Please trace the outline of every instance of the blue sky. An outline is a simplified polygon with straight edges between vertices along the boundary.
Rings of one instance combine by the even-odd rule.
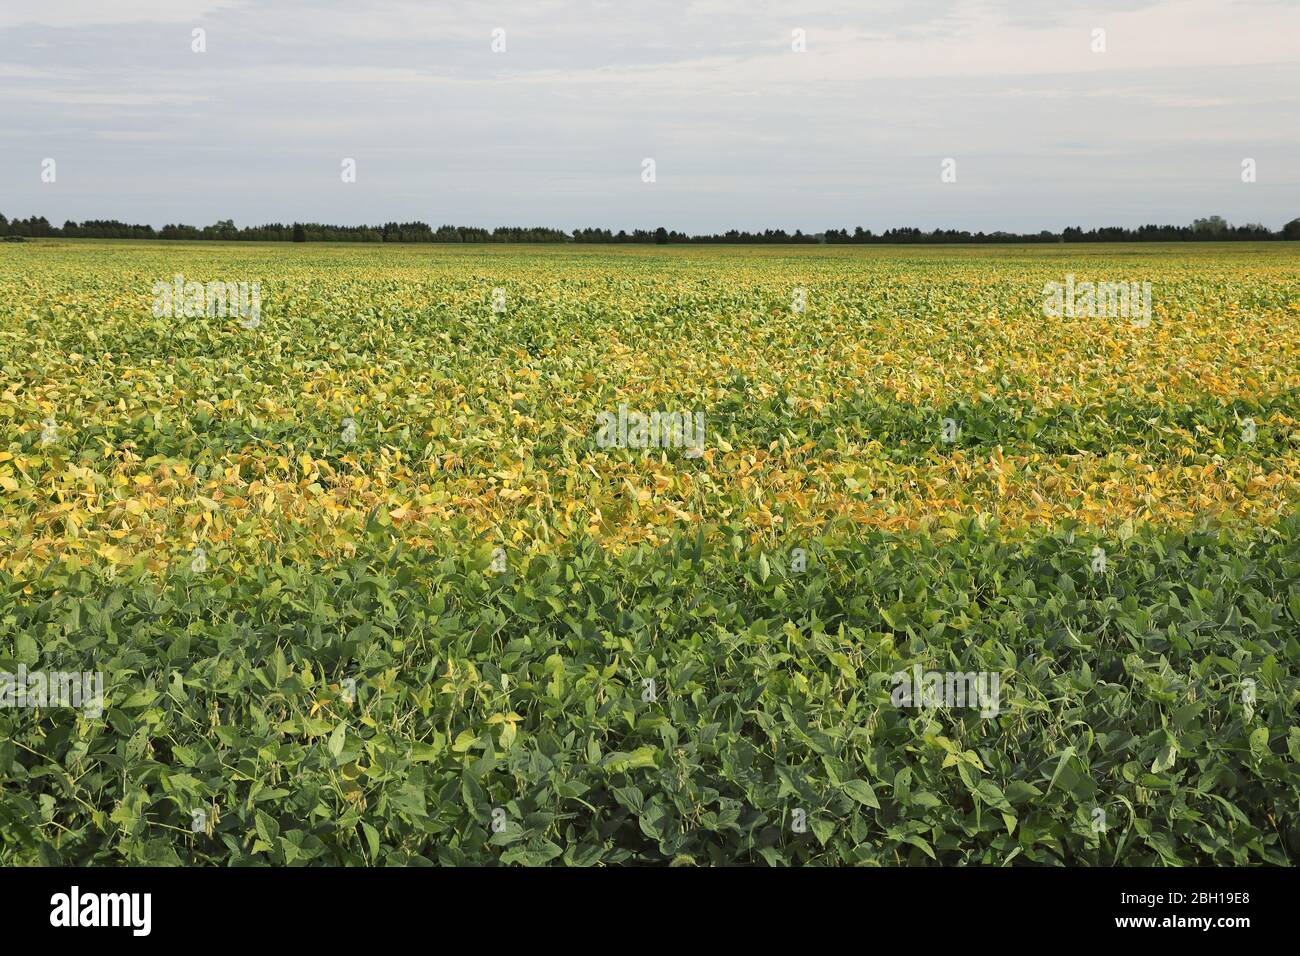
[[[260,0],[72,0],[11,3],[0,6],[0,213],[63,219],[111,218],[154,223],[423,220],[435,224],[666,227],[688,230],[917,226],[1025,230],[1106,224],[1181,223],[1209,214],[1275,227],[1300,214],[1300,3],[1215,0],[1103,3],[984,0],[980,2],[596,2],[264,2]],[[356,159],[357,182],[341,182],[342,159]],[[956,159],[957,182],[940,182],[941,162]],[[656,182],[642,182],[642,159],[656,160]],[[1255,159],[1256,182],[1242,183],[1241,163]],[[46,157],[57,162],[55,183],[40,179]],[[194,29],[205,30],[206,53],[192,52]],[[495,29],[505,30],[505,52],[492,52]],[[794,30],[804,30],[806,52],[793,50]],[[1093,52],[1096,29],[1105,30],[1105,52]]]

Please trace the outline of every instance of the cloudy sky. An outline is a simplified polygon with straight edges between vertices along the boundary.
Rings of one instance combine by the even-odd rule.
[[[653,0],[553,0],[450,2],[411,0],[3,0],[0,4],[0,213],[64,219],[109,218],[154,223],[420,220],[474,225],[655,226],[683,229],[934,226],[1024,230],[1083,225],[1184,222],[1210,213],[1276,227],[1300,214],[1300,3],[1295,0],[887,0]],[[956,160],[956,183],[940,182],[943,159]],[[343,158],[356,162],[356,183],[341,180]],[[1256,183],[1241,182],[1245,158],[1255,159]],[[56,160],[56,182],[41,182],[45,158]],[[643,159],[655,159],[656,182],[642,182]],[[193,52],[195,29],[205,30],[206,52]],[[493,52],[493,31],[504,30],[505,52]],[[805,52],[795,52],[795,30],[803,30]]]

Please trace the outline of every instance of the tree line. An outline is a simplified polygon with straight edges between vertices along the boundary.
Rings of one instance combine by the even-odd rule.
[[[820,233],[771,229],[753,232],[734,229],[714,234],[691,234],[659,228],[614,231],[600,227],[576,228],[570,233],[550,227],[478,227],[443,225],[435,228],[424,222],[388,223],[381,226],[350,226],[314,223],[272,224],[238,227],[229,218],[204,227],[170,223],[157,230],[152,225],[129,224],[115,220],[66,221],[60,228],[41,216],[10,220],[0,213],[0,238],[13,239],[57,237],[74,238],[308,242],[508,243],[711,244],[913,244],[1212,241],[1300,240],[1300,218],[1293,219],[1276,232],[1259,223],[1233,226],[1218,215],[1194,220],[1189,226],[1149,225],[1134,227],[1065,228],[1061,232],[1013,233],[899,227],[876,233],[869,229],[828,229]]]

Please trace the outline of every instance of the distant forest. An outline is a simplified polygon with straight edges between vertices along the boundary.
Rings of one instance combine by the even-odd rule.
[[[388,223],[382,226],[346,226],[315,223],[271,224],[238,228],[231,219],[203,227],[172,223],[157,229],[150,225],[134,225],[112,220],[67,221],[59,228],[42,217],[10,220],[0,213],[0,236],[7,240],[49,237],[184,240],[314,242],[493,243],[695,244],[907,244],[1224,241],[1300,240],[1300,218],[1293,219],[1276,232],[1261,224],[1233,226],[1219,216],[1197,219],[1187,226],[1147,225],[1136,227],[1066,228],[1059,233],[1045,231],[1029,234],[936,229],[931,231],[908,227],[894,228],[877,233],[859,227],[852,229],[828,229],[821,233],[768,229],[758,233],[733,229],[721,234],[691,235],[662,228],[614,231],[600,228],[578,228],[569,233],[549,227],[498,227],[494,229],[447,225],[434,228],[424,222]]]

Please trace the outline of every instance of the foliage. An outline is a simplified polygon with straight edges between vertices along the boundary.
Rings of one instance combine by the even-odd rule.
[[[588,543],[492,575],[488,549],[389,550],[390,535],[375,523],[359,555],[340,564],[295,563],[268,547],[256,573],[99,578],[85,571],[4,581],[1,615],[27,663],[104,668],[112,677],[104,718],[0,712],[3,862],[524,863],[1070,863],[1075,864],[1288,863],[1300,845],[1300,730],[1292,723],[1300,696],[1300,524],[1293,520],[1244,540],[1222,532],[1138,533],[1121,544],[1067,530],[1020,545],[969,522],[948,540],[873,532],[856,541],[816,548],[801,574],[782,555],[744,546],[741,534],[613,555]],[[992,720],[956,710],[906,711],[890,706],[889,675],[914,665],[1002,673],[1002,712]],[[1088,557],[1099,542],[1114,551],[1107,573],[1092,573]],[[188,832],[196,807],[211,813],[210,833]],[[1242,704],[1244,679],[1259,685],[1253,708]],[[808,814],[805,834],[790,830],[795,808]],[[1105,811],[1108,828],[1094,833],[1094,809]],[[354,703],[341,690],[349,675],[357,681]],[[505,829],[491,829],[496,807],[504,808]]]
[[[571,234],[549,227],[500,227],[493,229],[445,224],[435,229],[425,222],[389,223],[384,225],[292,224],[274,223],[236,228],[230,219],[201,228],[185,224],[168,224],[156,231],[151,225],[129,224],[114,220],[65,221],[61,229],[42,217],[9,220],[0,213],[0,236],[115,239],[211,240],[228,241],[401,242],[482,243],[491,242],[532,243],[553,242],[657,244],[951,244],[1169,242],[1202,241],[1265,241],[1297,239],[1297,219],[1275,232],[1260,223],[1232,226],[1218,216],[1194,220],[1191,226],[1147,225],[1136,228],[1102,227],[1084,231],[1078,227],[1067,227],[1060,232],[1017,233],[938,229],[929,232],[913,227],[889,228],[878,234],[859,226],[853,230],[830,228],[821,233],[788,232],[780,227],[756,231],[732,229],[716,234],[690,234],[664,228],[615,231],[599,227],[574,228]]]
[[[771,250],[125,245],[52,241],[7,248],[0,290],[0,668],[103,672],[104,713],[0,707],[0,864],[816,863],[1291,864],[1300,845],[1300,677],[1300,284],[1289,247]],[[595,416],[620,406],[705,413],[704,454],[598,446]],[[1044,317],[1042,289],[1065,276],[1153,282],[1153,320]],[[893,675],[913,669],[999,674],[1000,712],[898,707],[890,695]],[[261,284],[261,318],[154,316],[152,285],[175,276]]]

